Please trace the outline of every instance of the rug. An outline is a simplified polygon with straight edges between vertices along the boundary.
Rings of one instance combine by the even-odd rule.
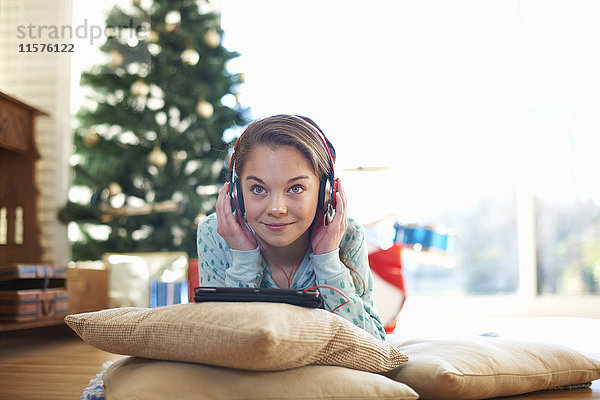
[[[103,391],[103,376],[106,371],[113,363],[112,361],[108,361],[103,364],[103,368],[101,372],[97,373],[95,377],[91,379],[80,398],[82,400],[105,400],[105,395]]]

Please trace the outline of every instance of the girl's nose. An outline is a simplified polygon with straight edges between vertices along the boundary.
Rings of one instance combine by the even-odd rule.
[[[287,213],[287,207],[285,203],[285,199],[283,195],[273,195],[270,203],[268,209],[269,214],[270,214],[274,216],[278,216],[283,215]]]

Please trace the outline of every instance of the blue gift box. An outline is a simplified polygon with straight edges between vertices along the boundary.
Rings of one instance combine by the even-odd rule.
[[[150,307],[155,307],[178,304],[188,303],[188,282],[186,281],[165,282],[157,281],[152,281],[150,287]]]

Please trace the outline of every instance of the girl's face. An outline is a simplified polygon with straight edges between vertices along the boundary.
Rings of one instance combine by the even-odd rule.
[[[243,193],[247,221],[258,236],[267,244],[274,247],[284,247],[294,244],[307,243],[305,234],[312,223],[316,214],[319,188],[319,179],[313,171],[309,163],[296,148],[289,146],[283,146],[273,147],[261,145],[254,148],[248,153],[240,179]]]

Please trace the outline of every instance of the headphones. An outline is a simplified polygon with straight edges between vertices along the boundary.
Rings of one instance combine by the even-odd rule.
[[[330,164],[331,172],[322,177],[320,182],[317,207],[318,212],[321,211],[330,218],[325,218],[325,223],[328,223],[334,212],[336,204],[335,205],[336,194],[338,190],[334,170],[334,161],[331,149],[319,128],[306,118],[295,115],[290,115],[310,128],[320,140],[326,150]],[[235,153],[239,142],[247,128],[237,140],[235,144],[229,167],[228,179],[230,184],[229,189],[232,210],[239,211],[242,217],[245,217],[245,208],[241,184],[235,171]]]

